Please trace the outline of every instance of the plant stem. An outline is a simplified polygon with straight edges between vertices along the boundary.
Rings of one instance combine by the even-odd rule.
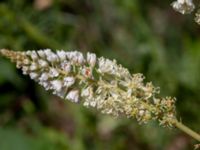
[[[176,120],[174,120],[174,125],[181,130],[195,139],[200,142],[200,135],[186,126],[180,122]]]

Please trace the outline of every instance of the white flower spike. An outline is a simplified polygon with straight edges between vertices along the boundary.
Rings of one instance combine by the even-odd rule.
[[[103,113],[109,114],[115,117],[124,116],[130,118],[134,118],[141,124],[153,120],[158,120],[160,125],[170,127],[174,126],[180,129],[198,141],[200,141],[200,135],[187,127],[176,119],[175,103],[175,99],[170,97],[162,98],[156,97],[159,92],[159,88],[153,86],[152,82],[144,83],[144,76],[140,73],[132,75],[127,69],[117,64],[115,60],[104,59],[103,57],[97,58],[95,54],[88,53],[86,59],[85,58],[82,53],[75,51],[69,52],[61,51],[53,52],[49,49],[36,51],[17,52],[4,49],[0,50],[0,54],[10,59],[16,63],[17,68],[21,68],[24,74],[30,75],[30,78],[34,80],[44,87],[46,90],[50,90],[56,95],[63,99],[66,99],[72,102],[83,104],[83,106],[96,108]],[[178,2],[183,2],[179,0]]]
[[[85,56],[80,52],[76,51],[68,52],[62,50],[55,53],[49,49],[36,51],[18,52],[2,49],[0,53],[10,59],[17,64],[17,67],[22,69],[24,74],[30,75],[30,78],[34,80],[44,87],[47,91],[51,89],[52,93],[62,98],[76,103],[80,102],[87,107],[93,107],[99,110],[103,113],[109,114],[115,117],[124,116],[135,118],[141,123],[146,123],[151,120],[158,120],[163,126],[172,126],[173,119],[176,119],[175,112],[175,99],[170,97],[164,98],[157,98],[157,94],[159,93],[158,88],[154,87],[151,82],[144,84],[144,76],[140,73],[132,75],[127,69],[117,64],[116,60],[110,60],[103,57],[97,58],[95,54],[89,53]]]

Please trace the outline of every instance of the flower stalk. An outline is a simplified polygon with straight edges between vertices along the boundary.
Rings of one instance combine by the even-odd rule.
[[[125,68],[118,64],[117,64],[116,60],[110,60],[103,57],[98,58],[94,53],[89,53],[85,56],[80,52],[76,51],[66,52],[68,51],[61,50],[54,53],[49,49],[34,51],[18,52],[20,51],[12,51],[5,49],[0,50],[0,54],[10,59],[11,61],[16,63],[16,67],[22,69],[23,74],[28,75],[46,89],[52,91],[53,94],[58,96],[63,99],[76,103],[82,104],[86,107],[92,107],[103,113],[113,115],[111,116],[118,117],[125,116],[129,118],[134,118],[140,123],[138,124],[147,123],[153,120],[157,120],[161,126],[168,127],[177,127],[195,139],[200,141],[199,135],[179,122],[178,122],[176,118],[175,103],[176,99],[169,97],[161,98],[158,96],[159,92],[159,88],[154,86],[151,82],[144,83],[144,77],[141,73],[132,74]]]
[[[189,128],[180,122],[179,122],[176,120],[174,120],[174,126],[181,130],[193,138],[200,142],[200,135]]]

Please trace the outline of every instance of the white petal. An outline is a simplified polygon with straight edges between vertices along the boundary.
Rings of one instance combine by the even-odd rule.
[[[52,82],[51,80],[52,87],[55,91],[60,92],[62,88],[62,81],[58,80],[53,80]]]
[[[48,63],[44,60],[40,59],[39,58],[38,63],[41,67],[47,67],[48,65]]]
[[[77,90],[73,90],[71,91],[67,94],[66,99],[70,99],[69,100],[76,103],[79,102],[79,91]]]
[[[49,74],[47,73],[42,73],[42,74],[39,79],[41,81],[47,81],[49,78]]]
[[[61,51],[57,51],[57,54],[61,61],[67,60],[66,59],[66,52],[62,50]]]
[[[32,63],[29,69],[32,71],[37,70],[38,69],[38,65],[36,63]]]
[[[45,55],[46,53],[47,59],[48,61],[53,63],[58,61],[58,56],[51,51],[50,49],[46,49],[45,51],[44,49]]]
[[[38,52],[37,50],[38,55],[42,58],[45,59],[46,57],[45,52],[43,50],[39,50]]]
[[[31,51],[31,57],[33,60],[37,60],[38,59],[38,55],[37,55],[36,51]]]
[[[88,64],[92,66],[93,68],[95,66],[96,62],[96,54],[91,53],[87,53],[87,60]]]
[[[61,63],[61,68],[67,73],[69,73],[71,70],[71,64],[69,62],[65,61],[66,62]]]
[[[59,76],[59,72],[54,68],[50,68],[50,69],[49,73],[50,77],[58,77]]]
[[[29,74],[31,79],[36,79],[39,75],[36,73],[32,72]]]
[[[75,82],[75,78],[73,77],[65,77],[64,80],[64,86],[68,87],[72,86]]]

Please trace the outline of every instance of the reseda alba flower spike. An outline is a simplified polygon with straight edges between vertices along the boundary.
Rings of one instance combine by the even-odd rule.
[[[165,127],[172,127],[174,126],[179,128],[196,139],[200,141],[199,135],[192,131],[187,133],[188,130],[184,131],[185,126],[177,121],[175,107],[175,98],[168,97],[164,98],[160,98],[157,96],[159,93],[159,88],[154,86],[151,82],[144,83],[144,77],[141,73],[131,74],[128,70],[117,63],[116,60],[110,60],[103,57],[97,58],[96,54],[88,52],[85,57],[81,52],[75,51],[68,51],[60,50],[55,53],[48,49],[34,51],[19,52],[21,51],[11,51],[3,48],[0,53],[11,60],[11,61],[16,63],[17,68],[22,69],[23,74],[28,75],[46,89],[52,91],[53,94],[59,96],[60,98],[68,100],[72,102],[82,104],[86,107],[91,107],[95,108],[101,112],[107,114],[109,114],[115,117],[125,116],[129,118],[135,118],[140,124],[155,120],[159,121],[159,124]]]

